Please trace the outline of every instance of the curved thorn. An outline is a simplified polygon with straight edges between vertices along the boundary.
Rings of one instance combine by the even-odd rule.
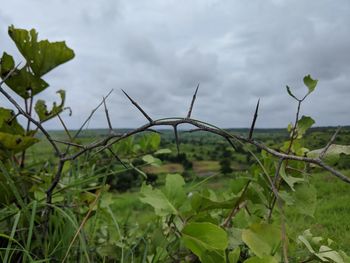
[[[195,101],[199,86],[199,82],[197,86],[197,87],[193,96],[190,106],[187,116],[187,118],[190,118],[191,116],[192,111],[193,107]]]

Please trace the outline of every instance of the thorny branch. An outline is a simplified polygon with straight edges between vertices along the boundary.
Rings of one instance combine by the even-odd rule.
[[[189,111],[186,118],[166,118],[154,120],[123,90],[122,91],[136,108],[137,108],[149,122],[133,130],[120,134],[114,134],[112,131],[112,126],[105,101],[112,91],[105,96],[102,101],[91,113],[71,140],[67,142],[52,139],[49,133],[44,129],[42,125],[28,114],[1,86],[13,73],[17,68],[16,66],[0,83],[0,92],[18,109],[18,114],[22,115],[35,125],[45,136],[53,148],[59,159],[57,170],[53,178],[50,186],[46,192],[46,196],[47,208],[51,207],[52,195],[60,180],[65,162],[74,160],[85,153],[96,150],[95,154],[105,150],[109,150],[117,160],[123,164],[119,157],[111,150],[111,146],[120,141],[133,135],[148,131],[157,132],[154,128],[165,126],[173,127],[178,151],[179,153],[179,142],[177,129],[179,125],[190,124],[196,128],[190,132],[202,131],[218,135],[227,140],[230,145],[235,148],[232,139],[243,144],[250,144],[261,150],[263,150],[275,157],[279,159],[274,180],[272,180],[268,175],[268,179],[275,198],[280,209],[283,211],[282,204],[278,196],[278,191],[275,184],[278,183],[279,171],[284,161],[293,160],[314,164],[326,170],[346,183],[350,183],[350,178],[325,163],[322,159],[324,155],[333,142],[340,128],[336,132],[328,143],[319,157],[314,158],[299,156],[291,154],[291,149],[295,135],[297,122],[299,118],[300,105],[303,100],[298,100],[298,106],[295,123],[292,131],[290,144],[287,153],[280,152],[252,138],[256,120],[258,115],[259,100],[257,104],[252,124],[248,137],[243,136],[230,133],[211,124],[191,118],[191,114],[198,89],[197,87],[192,99]],[[105,108],[105,112],[110,132],[110,134],[103,139],[94,142],[87,145],[82,145],[74,143],[74,139],[77,137],[96,111],[103,104]],[[65,152],[61,152],[56,143],[62,143],[67,145]],[[77,151],[70,155],[69,154],[70,147],[76,147]],[[234,208],[228,218],[231,218],[235,212]],[[49,208],[44,211],[49,217]],[[282,223],[282,232],[285,232],[285,227]],[[286,233],[283,233],[284,238]]]

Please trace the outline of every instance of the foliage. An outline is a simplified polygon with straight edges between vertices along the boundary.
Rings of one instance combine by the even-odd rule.
[[[309,229],[294,236],[287,219],[286,210],[293,207],[295,213],[306,219],[314,216],[317,205],[317,189],[310,180],[311,167],[305,162],[281,158],[276,160],[269,150],[257,150],[241,142],[234,147],[238,152],[225,148],[222,152],[221,173],[232,173],[231,162],[241,158],[243,154],[250,154],[247,170],[227,180],[225,186],[221,189],[202,187],[211,177],[194,180],[189,184],[181,174],[168,173],[164,178],[148,174],[142,169],[146,166],[160,166],[164,162],[180,162],[188,172],[193,168],[189,151],[174,156],[170,150],[162,148],[160,135],[148,129],[142,136],[119,136],[113,145],[106,141],[95,152],[87,151],[78,158],[74,158],[61,167],[51,160],[35,163],[30,158],[24,166],[25,151],[39,141],[34,137],[38,129],[30,130],[30,125],[25,129],[19,124],[13,111],[0,107],[0,258],[2,262],[159,262],[273,263],[283,261],[300,262],[314,261],[325,262],[349,262],[349,256],[330,239],[312,235]],[[11,26],[8,33],[27,63],[20,69],[15,67],[14,59],[4,51],[1,61],[0,73],[8,87],[23,98],[26,108],[26,115],[32,119],[33,97],[50,86],[42,79],[43,75],[74,57],[74,52],[63,42],[38,41],[35,29],[29,31]],[[299,117],[300,104],[316,89],[317,81],[308,76],[303,77],[307,92],[303,98],[297,98],[287,85],[287,93],[299,103],[295,123],[288,126],[286,138],[281,135],[281,143],[274,145],[280,152],[300,157],[311,156],[329,158],[336,162],[349,154],[348,146],[334,144],[318,150],[310,151],[304,144],[304,139],[315,120],[308,116]],[[39,125],[57,116],[64,110],[65,92],[58,90],[61,101],[49,110],[44,100],[38,100],[34,105]],[[74,154],[77,150],[70,146],[84,147],[68,133],[69,143],[66,151]],[[47,201],[49,189],[53,189],[51,201]],[[58,172],[60,176],[57,184],[52,187]],[[295,249],[300,249],[300,253],[288,254]],[[13,76],[5,78],[13,70]]]

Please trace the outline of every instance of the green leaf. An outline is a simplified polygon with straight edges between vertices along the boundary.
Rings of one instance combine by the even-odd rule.
[[[325,259],[329,259],[336,263],[345,263],[343,258],[338,252],[333,250],[330,248],[326,246],[322,245],[319,250],[319,253],[314,254],[317,256],[322,260]]]
[[[22,126],[18,123],[16,118],[14,118],[14,113],[12,110],[0,107],[0,132],[8,133],[13,134],[24,135],[25,132]]]
[[[61,103],[57,106],[56,102],[54,102],[51,111],[48,111],[46,104],[44,100],[38,100],[35,106],[35,110],[41,122],[47,121],[48,120],[54,117],[58,114],[63,111],[64,104],[65,100],[65,92],[64,90],[60,90],[56,92],[60,95],[61,99]]]
[[[183,203],[187,198],[184,188],[185,182],[183,178],[180,174],[169,174],[166,176],[166,180],[164,192],[166,196],[171,202],[176,207],[180,207],[184,204]]]
[[[2,56],[0,65],[1,67],[1,75],[7,75],[15,66],[14,60],[13,57],[5,52],[4,52]]]
[[[219,257],[223,251],[227,248],[228,242],[228,238],[226,233],[223,229],[218,226],[208,222],[202,222],[200,223],[194,222],[186,225],[181,232],[182,232],[182,239],[185,246],[189,249],[203,261],[207,252],[207,251],[216,253]]]
[[[350,145],[342,145],[332,144],[327,150],[324,156],[325,159],[333,161],[333,162],[338,160],[341,154],[350,155]],[[318,149],[308,152],[307,155],[308,157],[315,158],[319,157],[320,155],[324,150],[324,148],[320,148],[322,149]]]
[[[141,189],[141,199],[140,197],[141,202],[149,204],[154,207],[156,214],[160,216],[164,216],[172,214],[179,214],[178,209],[184,205],[186,198],[187,198],[183,187],[185,183],[181,175],[175,174],[168,174],[166,178],[166,182],[164,191],[157,189],[152,189],[152,187],[144,184]]]
[[[317,85],[318,80],[316,80],[312,79],[310,75],[306,75],[308,76],[305,76],[303,80],[305,85],[306,85],[308,89],[308,93],[309,95],[312,91],[313,92]]]
[[[237,263],[240,257],[240,248],[238,247],[236,248],[228,254],[229,263]]]
[[[28,64],[35,74],[36,76],[40,77],[51,70],[59,65],[64,63],[74,58],[74,54],[73,50],[67,47],[64,41],[60,42],[50,42],[47,40],[38,41],[38,34],[34,28],[29,31],[22,29],[16,29],[13,25],[9,27],[8,32],[10,36],[15,43],[17,47],[26,60]]]
[[[315,122],[311,117],[307,116],[302,116],[300,120],[298,121],[297,126],[297,137],[298,139],[302,138],[302,137],[305,133]]]
[[[243,262],[246,263],[278,263],[278,262],[274,257],[270,256],[265,256],[261,258],[257,257],[253,257],[249,258]]]
[[[268,256],[270,255],[274,255],[278,249],[280,245],[281,241],[281,233],[279,227],[269,224],[261,223],[263,224],[252,224],[249,228],[242,231],[242,239],[247,246],[251,249],[253,253],[260,257]]]
[[[143,155],[142,160],[148,164],[155,166],[160,166],[162,163],[160,159],[156,158],[151,155],[150,156],[149,154],[144,156]]]
[[[156,151],[158,148],[160,144],[161,139],[159,134],[155,133],[150,133],[145,135],[140,138],[139,144],[144,152]]]
[[[317,199],[317,192],[314,186],[306,184],[300,184],[295,187],[295,192],[292,193],[292,197],[294,198],[295,202],[294,204],[296,209],[299,213],[313,217],[316,209]]]
[[[197,212],[210,210],[217,209],[232,209],[232,208],[239,198],[240,197],[235,197],[231,199],[222,201],[211,200],[213,199],[206,197],[198,193],[194,193],[191,198],[191,203],[192,209],[196,211]]]
[[[293,191],[295,191],[294,186],[294,184],[301,182],[305,181],[304,180],[303,178],[293,177],[286,174],[285,170],[285,166],[283,164],[280,169],[280,174],[283,179]]]
[[[299,100],[291,91],[290,87],[287,85],[286,88],[289,95],[298,101],[299,101]]]
[[[16,69],[11,77],[5,81],[6,85],[23,98],[28,98],[37,94],[49,86],[44,80],[36,76],[30,71],[28,67],[24,67],[21,69]],[[3,79],[15,66],[13,58],[6,53],[3,53],[0,66],[1,65],[0,74]]]
[[[22,151],[26,149],[34,144],[39,141],[38,139],[31,137],[19,135],[0,132],[0,155],[6,154],[9,150],[10,154],[16,153]]]
[[[150,185],[143,184],[141,188],[141,192],[140,193],[142,197],[140,198],[141,202],[146,203],[150,205],[155,209],[155,213],[160,216],[165,216],[171,214],[177,214],[178,212],[177,210],[161,190],[157,189],[153,189]]]

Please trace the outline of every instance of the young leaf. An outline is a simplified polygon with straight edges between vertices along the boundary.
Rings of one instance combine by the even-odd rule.
[[[287,85],[286,87],[288,94],[296,100],[298,101],[299,100],[291,91],[290,87]]]
[[[297,137],[298,139],[302,138],[302,137],[305,133],[315,122],[311,117],[307,116],[302,116],[300,120],[298,121],[297,126]]]
[[[308,76],[305,76],[303,80],[305,85],[307,86],[308,90],[308,94],[309,94],[314,91],[314,90],[316,87],[318,80],[316,80],[312,79],[310,75],[306,75]]]
[[[64,90],[60,90],[56,92],[60,95],[61,99],[61,101],[60,105],[57,106],[56,102],[54,102],[51,111],[48,111],[47,108],[46,104],[44,100],[38,100],[35,106],[35,110],[41,122],[47,121],[48,120],[54,117],[58,114],[63,111],[64,104],[65,100],[65,92]]]
[[[61,64],[71,60],[74,56],[73,50],[67,47],[64,41],[60,42],[50,42],[47,40],[38,41],[38,34],[34,28],[29,31],[22,29],[17,29],[13,25],[9,27],[8,32],[10,36],[15,43],[17,47],[26,60],[30,67],[32,69],[36,76],[40,77],[54,68]]]
[[[244,242],[252,251],[255,254],[259,257],[269,256],[270,255],[274,255],[278,249],[280,245],[281,241],[281,235],[280,228],[274,225],[262,223],[263,224],[252,224],[249,228],[242,231],[242,239]]]

